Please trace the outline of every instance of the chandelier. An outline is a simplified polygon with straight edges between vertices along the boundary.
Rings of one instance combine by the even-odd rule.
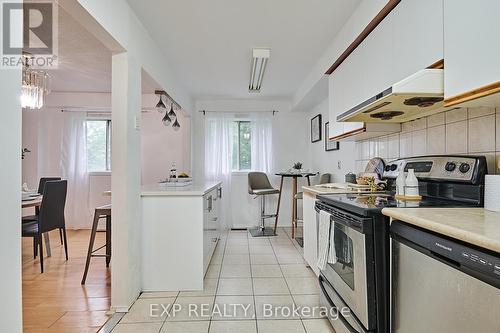
[[[44,101],[44,96],[50,92],[50,76],[46,71],[31,69],[29,63],[32,58],[32,55],[25,53],[23,56],[22,86],[21,97],[21,104],[22,108],[39,109],[43,107]]]

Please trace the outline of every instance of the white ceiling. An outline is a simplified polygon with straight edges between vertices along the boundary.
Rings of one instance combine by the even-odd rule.
[[[97,39],[65,11],[60,7],[58,8],[59,26],[59,47],[58,54],[59,60],[57,69],[49,71],[52,77],[51,90],[55,92],[94,92],[107,93],[111,92],[111,61],[112,53]],[[148,75],[143,75],[142,86],[143,93],[153,93],[155,89],[160,89],[158,84]]]
[[[127,0],[152,36],[164,51],[177,77],[181,79],[182,83],[195,98],[209,97],[242,98],[290,98],[361,0],[161,0]],[[264,79],[261,93],[256,95],[248,93],[251,58],[251,50],[254,46],[271,48],[271,56]]]
[[[61,92],[111,92],[111,52],[97,39],[67,13],[63,9],[59,7],[59,33],[58,68],[50,71],[52,78],[52,91]]]

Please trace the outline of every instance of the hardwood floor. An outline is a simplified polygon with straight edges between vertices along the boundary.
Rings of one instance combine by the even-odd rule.
[[[23,303],[23,318],[24,332],[33,333],[63,333],[67,332],[80,333],[97,332],[107,319],[106,313],[110,306],[111,286],[111,270],[106,268],[104,258],[93,258],[90,267],[85,287],[80,284],[84,268],[90,233],[89,229],[76,231],[68,230],[68,244],[69,260],[65,262],[64,249],[60,243],[58,231],[52,232],[50,236],[51,241],[52,257],[44,259],[44,274],[40,273],[39,259],[33,259],[33,247],[31,238],[23,238],[22,245]],[[105,233],[99,232],[96,237],[96,247],[105,242]]]

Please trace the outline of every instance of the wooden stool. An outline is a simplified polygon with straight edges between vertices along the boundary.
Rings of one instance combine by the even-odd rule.
[[[106,267],[109,267],[111,256],[111,205],[106,205],[96,208],[95,210],[92,228],[90,238],[85,268],[81,284],[84,285],[86,280],[87,275],[90,263],[90,259],[93,257],[106,257]],[[98,225],[98,223],[101,218],[106,218],[106,244],[94,250],[94,243]],[[100,250],[105,247],[106,249],[106,254],[93,254]]]

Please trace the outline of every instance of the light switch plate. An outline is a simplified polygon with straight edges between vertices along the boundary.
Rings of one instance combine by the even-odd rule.
[[[139,131],[141,126],[140,120],[141,122],[140,116],[135,116],[134,121],[134,125],[135,129]]]

